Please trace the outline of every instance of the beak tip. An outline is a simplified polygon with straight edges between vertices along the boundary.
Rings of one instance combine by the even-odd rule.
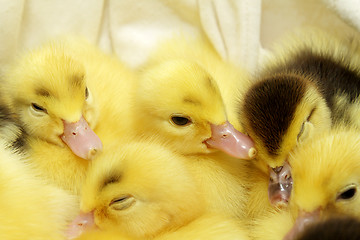
[[[89,150],[87,157],[88,160],[92,160],[97,154],[99,152],[103,149],[100,148],[93,148]]]
[[[256,156],[257,152],[257,150],[253,147],[251,147],[248,152],[248,155],[250,159],[254,158]]]

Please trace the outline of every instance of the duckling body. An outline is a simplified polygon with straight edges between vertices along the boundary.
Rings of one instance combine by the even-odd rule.
[[[77,222],[81,222],[88,218],[90,213],[99,229],[90,231],[85,230],[83,235],[75,239],[91,239],[96,236],[100,239],[110,236],[119,240],[123,236],[127,239],[192,239],[248,239],[246,230],[237,219],[218,213],[208,213],[204,198],[206,198],[194,177],[193,173],[186,162],[190,160],[169,150],[166,146],[154,139],[151,141],[131,142],[120,147],[114,144],[111,148],[115,147],[119,151],[104,151],[95,159],[87,177],[82,194],[81,209],[85,214],[73,222],[76,230]]]
[[[6,76],[6,80],[2,87],[4,101],[15,114],[24,128],[27,136],[23,141],[27,144],[27,159],[42,176],[50,182],[54,183],[63,188],[77,194],[84,179],[89,160],[101,150],[102,146],[128,129],[130,101],[131,88],[129,83],[134,79],[134,74],[115,58],[104,54],[99,50],[83,40],[73,39],[52,41],[25,55],[11,68]],[[90,144],[89,150],[82,148]]]
[[[222,239],[226,239],[230,240],[232,239],[241,240],[245,240],[249,239],[248,234],[245,227],[240,223],[234,219],[217,214],[206,214],[191,222],[187,225],[175,231],[167,233],[155,238],[157,240],[169,240],[192,239],[207,239],[211,240]]]
[[[183,157],[176,154],[156,142],[133,142],[119,146],[118,144],[108,145],[109,151],[102,152],[93,163],[89,172],[82,191],[81,208],[85,215],[76,220],[73,226],[77,227],[76,221],[82,221],[90,215],[99,229],[111,231],[116,230],[132,238],[153,238],[161,234],[183,226],[204,213],[204,201],[195,181],[183,162]]]
[[[137,135],[147,138],[155,135],[171,150],[187,158],[186,163],[201,187],[201,191],[207,200],[208,210],[219,212],[240,218],[244,216],[244,208],[247,191],[245,186],[247,180],[246,175],[247,163],[238,158],[248,158],[252,147],[252,141],[245,135],[238,131],[229,123],[225,106],[219,89],[216,82],[207,71],[194,61],[179,59],[171,59],[148,66],[141,74],[135,95],[137,103],[134,107],[135,131]],[[247,142],[243,149],[240,143],[244,138]],[[228,152],[232,153],[231,157]]]
[[[173,231],[167,232],[153,238],[151,239],[158,240],[197,239],[207,239],[211,240],[224,239],[245,240],[249,239],[246,230],[240,225],[238,221],[234,221],[234,219],[226,217],[216,214],[205,214],[184,226],[177,229]],[[75,239],[78,240],[139,240],[144,238],[138,238],[130,237],[119,231],[114,230],[110,231],[96,230],[85,232],[79,237]]]
[[[64,239],[66,227],[74,216],[78,211],[78,199],[64,191],[54,186],[46,184],[32,172],[29,165],[26,165],[21,162],[18,155],[5,148],[2,140],[1,145],[0,158],[1,156],[0,166],[1,170],[0,177],[1,198],[0,203],[2,213],[0,219],[0,238],[12,240],[29,239]]]

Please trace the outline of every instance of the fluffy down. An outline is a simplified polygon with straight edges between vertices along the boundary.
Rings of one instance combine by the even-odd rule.
[[[8,71],[6,84],[2,85],[3,96],[4,100],[20,121],[26,133],[21,140],[26,144],[26,152],[29,156],[27,161],[33,164],[40,174],[49,181],[67,190],[77,193],[84,178],[88,163],[85,157],[77,156],[72,147],[66,147],[65,142],[70,146],[63,138],[65,129],[70,124],[75,130],[78,125],[72,125],[73,122],[80,123],[86,130],[92,129],[94,134],[86,135],[83,139],[94,139],[97,134],[103,145],[110,141],[114,138],[128,131],[131,120],[129,116],[130,98],[132,92],[131,83],[135,78],[135,74],[115,58],[105,54],[82,39],[69,38],[65,40],[52,41],[26,54]],[[101,148],[89,152],[91,157],[102,149]],[[86,145],[81,140],[74,145]],[[77,133],[70,129],[70,135]]]
[[[1,170],[0,177],[0,189],[1,187],[0,207],[2,212],[0,218],[0,238],[10,240],[36,239],[41,240],[45,240],[49,239],[60,240],[64,238],[67,225],[78,211],[78,199],[74,196],[68,194],[68,193],[53,186],[46,184],[31,171],[30,166],[22,163],[18,156],[8,150],[4,150],[3,142],[1,142],[0,160],[0,166]]]
[[[264,229],[263,233],[272,232],[266,237],[263,235],[255,239],[284,239],[292,239],[295,237],[300,236],[309,224],[315,223],[320,220],[325,220],[341,215],[353,217],[359,220],[360,214],[360,199],[358,195],[359,191],[360,179],[359,151],[360,143],[359,131],[357,129],[340,127],[319,135],[300,148],[298,148],[289,156],[289,162],[292,168],[292,177],[294,181],[291,198],[288,208],[278,212],[273,210],[254,220],[256,228],[252,233],[256,236],[260,234],[260,229]],[[280,225],[276,219],[280,218],[284,219]]]
[[[144,95],[144,100],[152,102],[157,102],[164,101],[167,106],[170,103],[169,98],[174,105],[172,109],[168,108],[166,113],[179,114],[197,114],[201,119],[193,119],[193,123],[203,124],[206,126],[205,120],[212,124],[222,124],[228,121],[236,129],[227,132],[226,134],[232,134],[235,130],[242,131],[242,128],[237,117],[237,102],[242,96],[250,82],[246,72],[224,61],[217,54],[208,42],[204,39],[188,39],[184,37],[174,37],[174,38],[163,42],[159,46],[152,54],[149,61],[141,69],[144,73],[140,84],[145,87],[139,87],[139,99]],[[252,141],[249,137],[241,133],[236,133],[236,146],[233,148],[239,150],[227,150],[218,146],[209,146],[226,152],[236,157],[246,159],[253,158],[256,154]],[[202,139],[193,139],[198,142],[183,141],[188,145],[197,147],[197,149],[183,149],[192,153],[196,151],[204,153],[206,149],[201,151],[197,146],[205,140],[203,135],[201,135]],[[159,90],[158,94],[162,93],[166,95],[153,95],[147,96],[155,86]],[[193,104],[192,109],[185,108],[185,104],[188,105]],[[215,128],[212,128],[213,131],[219,131]],[[153,117],[158,117],[155,112]],[[205,113],[211,109],[208,115]],[[149,110],[153,108],[150,104]],[[219,107],[223,109],[221,113]],[[207,136],[209,136],[209,126]],[[170,112],[175,110],[179,112]]]
[[[193,61],[177,60],[168,60],[151,66],[143,71],[136,90],[136,103],[134,107],[134,128],[138,135],[145,137],[157,136],[169,149],[186,157],[186,165],[193,173],[207,202],[208,210],[219,212],[240,218],[244,216],[244,207],[246,200],[246,177],[247,161],[232,157],[228,154],[208,146],[208,141],[214,137],[213,128],[220,129],[227,121],[226,110],[217,84],[205,69]]]
[[[194,180],[184,164],[182,157],[175,154],[158,144],[146,142],[138,143],[123,144],[120,148],[118,144],[107,145],[108,150],[101,153],[92,164],[82,191],[81,209],[86,217],[93,216],[96,226],[102,230],[116,230],[135,238],[152,238],[162,233],[174,230],[192,221],[204,212],[204,201]],[[76,218],[73,226],[80,222],[85,218]]]

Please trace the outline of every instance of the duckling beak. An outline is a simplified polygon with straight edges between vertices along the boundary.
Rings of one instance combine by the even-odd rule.
[[[217,125],[211,124],[212,137],[205,141],[205,142],[209,147],[221,150],[231,156],[242,159],[249,159],[253,158],[256,154],[256,149],[255,151],[254,143],[250,137],[236,130],[228,121],[221,125]]]
[[[94,216],[93,212],[86,213],[82,213],[82,211],[73,221],[68,227],[65,234],[66,235],[66,239],[71,240],[69,239],[74,239],[78,237],[84,232],[91,229],[96,228],[96,226],[94,220]]]
[[[94,157],[97,152],[102,150],[102,143],[99,137],[92,130],[89,126],[85,119],[82,116],[78,122],[72,123],[63,120],[64,126],[64,133],[60,136],[63,141],[67,144],[74,154],[81,158],[90,160]]]
[[[287,161],[283,166],[275,168],[270,168],[270,180],[268,190],[268,195],[270,203],[274,206],[288,205],[287,204],[290,198],[292,187],[293,182],[291,174],[291,168]]]
[[[319,220],[320,220],[321,210],[321,208],[319,208],[312,212],[299,211],[299,216],[298,216],[291,230],[287,233],[283,239],[284,240],[290,240],[297,239],[300,234],[310,225]]]

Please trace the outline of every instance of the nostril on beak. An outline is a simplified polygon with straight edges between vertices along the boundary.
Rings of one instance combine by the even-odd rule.
[[[281,167],[272,168],[274,172],[278,174],[279,173],[280,173],[283,167],[284,166],[279,166]]]

